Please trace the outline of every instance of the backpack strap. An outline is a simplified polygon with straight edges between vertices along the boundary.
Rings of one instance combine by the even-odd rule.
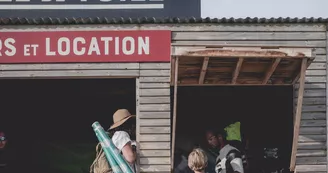
[[[240,151],[235,149],[232,150],[231,150],[227,153],[226,157],[226,161],[225,165],[226,167],[227,173],[233,172],[233,170],[231,164],[230,164],[233,159],[238,158],[242,159],[242,156]]]

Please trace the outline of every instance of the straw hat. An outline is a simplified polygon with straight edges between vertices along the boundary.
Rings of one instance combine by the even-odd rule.
[[[120,126],[129,119],[135,117],[135,115],[131,115],[129,111],[126,109],[120,109],[116,111],[113,116],[113,125],[108,129],[110,130]]]

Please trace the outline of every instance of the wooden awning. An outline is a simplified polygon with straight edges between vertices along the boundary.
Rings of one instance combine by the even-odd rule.
[[[309,66],[315,57],[313,49],[293,48],[272,48],[234,47],[211,48],[201,47],[180,47],[172,47],[172,74],[171,83],[173,86],[176,62],[173,59],[178,57],[178,77],[177,84],[180,86],[207,85],[293,85],[299,78],[302,59],[307,58],[307,66]]]

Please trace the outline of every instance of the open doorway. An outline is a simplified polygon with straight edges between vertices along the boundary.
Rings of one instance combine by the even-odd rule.
[[[19,165],[25,172],[60,173],[78,173],[89,172],[89,168],[95,157],[95,148],[98,141],[94,132],[91,126],[93,122],[98,121],[106,130],[113,122],[113,113],[118,109],[124,108],[129,110],[131,114],[136,114],[136,88],[135,79],[54,79],[44,80],[39,79],[37,80],[0,80],[0,94],[1,98],[0,103],[1,115],[0,126],[1,130],[5,131],[8,141],[8,145],[15,151],[15,157],[24,162],[24,164],[19,163]]]
[[[243,139],[243,148],[245,145],[245,139],[249,139],[248,158],[253,173],[259,172],[262,166],[266,166],[288,169],[290,163],[293,135],[293,86],[263,87],[259,86],[243,87],[234,87],[230,86],[222,87],[212,87],[208,86],[204,87],[196,86],[198,87],[178,87],[177,104],[176,140],[175,147],[175,167],[181,162],[181,154],[187,155],[196,145],[207,151],[209,159],[209,163],[215,163],[215,157],[211,155],[205,134],[206,130],[210,129],[220,131],[229,125],[239,121],[241,124],[241,132]],[[265,160],[265,148],[277,148],[279,153],[279,162],[275,161]]]

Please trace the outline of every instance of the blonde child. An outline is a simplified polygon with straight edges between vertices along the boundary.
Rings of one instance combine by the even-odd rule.
[[[202,149],[198,148],[196,148],[189,154],[188,159],[188,165],[190,169],[194,171],[194,173],[205,173],[205,169],[206,169],[208,163],[208,159],[206,154]]]

